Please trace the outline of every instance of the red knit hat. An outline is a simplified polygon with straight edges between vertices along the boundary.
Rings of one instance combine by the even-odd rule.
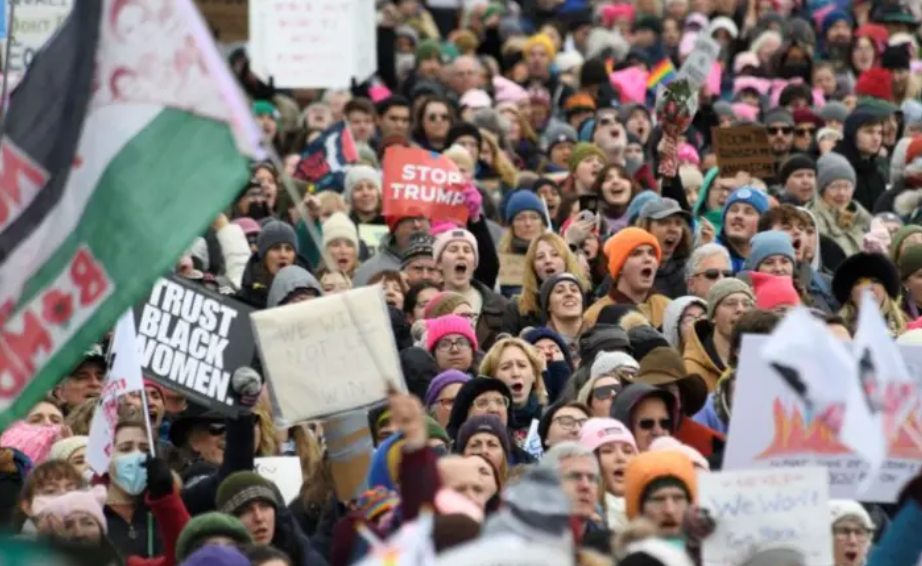
[[[892,73],[888,70],[876,67],[874,67],[862,73],[857,82],[855,88],[855,94],[859,96],[868,96],[892,102],[893,98],[892,82],[893,78]]]
[[[788,276],[780,276],[759,272],[751,272],[750,276],[756,300],[756,308],[763,310],[771,310],[783,306],[797,306],[801,304],[801,300],[793,284],[792,278]]]
[[[878,56],[883,52],[888,43],[890,34],[886,27],[880,24],[869,23],[858,27],[855,31],[854,37],[867,37],[874,43]]]
[[[609,261],[609,272],[614,280],[618,278],[626,260],[637,247],[648,244],[654,248],[658,263],[662,260],[661,249],[657,238],[645,230],[635,227],[628,227],[619,231],[604,244],[604,252]]]
[[[907,147],[905,159],[905,164],[910,164],[917,158],[922,157],[922,136],[915,136]]]

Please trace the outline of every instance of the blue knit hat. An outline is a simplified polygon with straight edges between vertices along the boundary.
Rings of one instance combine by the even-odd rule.
[[[539,197],[534,193],[529,190],[519,190],[511,195],[506,205],[504,219],[506,224],[510,225],[515,217],[520,213],[526,211],[535,211],[541,216],[545,223],[547,222],[544,215],[544,207]]]
[[[772,230],[758,233],[750,240],[750,253],[744,265],[744,269],[754,271],[758,269],[759,264],[770,256],[781,255],[790,259],[792,263],[796,263],[795,256],[795,252],[790,235],[785,232],[777,230]]]
[[[741,202],[751,205],[757,211],[760,216],[767,212],[769,205],[768,197],[764,192],[752,186],[745,186],[737,189],[728,197],[723,208],[722,217],[725,219],[727,212],[734,203]]]
[[[653,191],[649,190],[645,190],[637,194],[630,203],[627,210],[627,215],[628,225],[633,225],[639,215],[641,210],[646,203],[662,198],[662,197]]]

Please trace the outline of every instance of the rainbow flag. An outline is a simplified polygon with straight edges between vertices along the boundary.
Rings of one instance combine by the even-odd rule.
[[[647,86],[650,90],[654,89],[660,84],[667,85],[676,78],[676,70],[670,59],[666,58],[657,64],[651,71],[647,80]]]

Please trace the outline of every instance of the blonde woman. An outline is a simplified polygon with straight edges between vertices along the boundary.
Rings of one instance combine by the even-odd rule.
[[[490,132],[481,127],[480,131],[482,138],[479,159],[479,167],[476,177],[479,183],[490,191],[509,190],[515,186],[517,170],[500,146],[498,139]]]
[[[545,232],[532,241],[525,255],[525,263],[527,268],[523,274],[521,292],[510,300],[503,317],[502,332],[517,336],[525,328],[545,325],[540,298],[540,288],[543,282],[552,276],[564,273],[570,273],[576,276],[584,293],[590,291],[590,283],[576,257],[562,237],[552,232]]]
[[[528,169],[534,170],[540,159],[539,138],[530,124],[522,114],[515,102],[508,101],[498,104],[495,109],[508,120],[510,127],[506,138],[511,149],[518,158],[522,165],[526,165]]]
[[[485,355],[480,366],[480,372],[482,376],[502,381],[512,393],[512,403],[508,427],[519,446],[523,444],[532,421],[540,418],[544,407],[548,404],[548,396],[543,377],[546,364],[544,357],[530,344],[520,338],[505,338],[495,343]]]
[[[849,257],[837,268],[832,283],[833,293],[842,307],[839,313],[853,333],[856,329],[862,294],[866,289],[870,291],[893,336],[898,336],[906,331],[907,319],[899,305],[900,280],[897,268],[887,256],[876,253],[860,252]]]

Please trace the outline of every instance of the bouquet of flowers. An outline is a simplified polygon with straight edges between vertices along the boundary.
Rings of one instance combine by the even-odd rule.
[[[663,143],[659,169],[659,173],[664,176],[671,177],[676,176],[678,164],[678,136],[688,128],[698,108],[698,96],[697,89],[684,77],[671,82],[668,86],[659,89],[655,107],[657,119],[663,129]]]

